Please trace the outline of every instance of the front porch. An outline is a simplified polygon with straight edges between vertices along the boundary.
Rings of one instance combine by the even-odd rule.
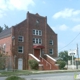
[[[54,62],[56,62],[55,59],[51,58],[49,55],[45,55],[46,57],[46,59],[42,57],[38,58],[34,55],[33,54],[29,54],[29,60],[36,60],[38,62],[39,70],[58,70],[59,69],[57,64]],[[29,67],[29,69],[30,69],[30,68]]]

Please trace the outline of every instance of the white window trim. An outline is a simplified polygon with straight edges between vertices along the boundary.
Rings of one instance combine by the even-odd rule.
[[[34,33],[33,31],[33,35],[41,36],[42,36],[42,30],[39,30],[33,29]],[[41,32],[41,35],[40,34]]]
[[[37,35],[35,33],[35,29],[33,29],[32,34],[35,35]]]
[[[18,46],[18,53],[23,53],[23,46]],[[22,52],[19,52],[19,47],[22,47],[21,51],[22,49]]]
[[[50,40],[49,44],[52,45],[53,45],[53,40]]]
[[[42,44],[42,41],[43,40],[39,38],[38,41],[39,45],[40,44]],[[41,43],[40,43],[39,42],[41,42]]]
[[[52,55],[53,55],[53,49],[49,49],[49,54]],[[50,53],[50,50],[52,50],[52,53]]]
[[[18,41],[20,42],[24,42],[24,36],[20,36],[18,36]],[[21,37],[23,38],[21,38],[22,40],[23,41],[19,41],[19,38]]]
[[[34,30],[36,31],[36,35],[39,35],[39,31],[38,30]]]
[[[34,39],[34,43],[33,44],[42,44],[42,40],[41,38],[32,38]],[[38,43],[37,42],[38,39]],[[41,43],[39,43],[40,41]]]
[[[40,36],[42,36],[42,31],[40,30],[38,30],[38,35]],[[41,35],[40,34],[41,31]]]

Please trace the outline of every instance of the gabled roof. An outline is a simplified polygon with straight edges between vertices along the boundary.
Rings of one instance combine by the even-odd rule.
[[[24,20],[19,23],[13,26],[16,27],[22,24],[22,23],[26,23],[24,22],[28,20],[26,19]]]
[[[47,26],[51,29],[53,33],[57,34],[53,31],[55,30],[52,30],[52,29],[47,23]]]
[[[0,39],[7,37],[11,35],[11,29],[12,27],[9,28],[4,30],[0,33]],[[25,20],[21,22],[14,26],[15,27],[16,27],[26,21],[28,19],[25,19]]]
[[[3,38],[7,37],[11,35],[11,28],[10,28],[3,30],[0,34],[0,39]]]

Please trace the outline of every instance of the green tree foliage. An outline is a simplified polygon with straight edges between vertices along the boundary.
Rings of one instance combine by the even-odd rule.
[[[9,28],[5,23],[4,25],[5,29],[8,29]]]
[[[5,68],[6,61],[6,57],[5,53],[4,53],[2,48],[0,48],[0,70],[4,70]]]
[[[10,28],[5,24],[4,23],[4,29],[3,28],[1,25],[0,28],[0,34],[3,30],[7,29]]]
[[[0,70],[4,70],[5,68],[5,64],[6,60],[5,57],[0,57]]]
[[[4,54],[0,53],[0,70],[4,70],[5,68],[5,64],[6,60],[4,56]]]
[[[38,62],[35,60],[29,60],[28,62],[30,66],[30,68],[34,70],[38,70]]]
[[[67,63],[69,62],[67,61],[72,59],[72,57],[70,56],[68,56],[68,51],[63,51],[59,53],[59,57],[64,61]]]
[[[0,34],[3,30],[3,27],[0,26]]]
[[[67,64],[65,63],[67,62],[58,60],[57,62],[59,65],[59,69],[64,69],[65,65]]]

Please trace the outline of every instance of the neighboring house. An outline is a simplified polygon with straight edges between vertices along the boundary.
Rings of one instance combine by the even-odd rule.
[[[24,70],[29,69],[28,60],[30,59],[34,59],[38,61],[39,63],[39,69],[44,70],[50,70],[54,69],[52,70],[58,69],[58,66],[55,64],[56,60],[52,58],[57,57],[57,35],[50,27],[47,23],[47,17],[40,16],[39,14],[32,14],[28,12],[27,15],[27,19],[26,19],[20,23],[16,25],[11,27],[12,28],[7,29],[0,33],[0,46],[3,46],[5,49],[5,53],[7,53],[7,55],[11,56],[13,60],[14,66],[15,64],[14,68],[20,70]]]

